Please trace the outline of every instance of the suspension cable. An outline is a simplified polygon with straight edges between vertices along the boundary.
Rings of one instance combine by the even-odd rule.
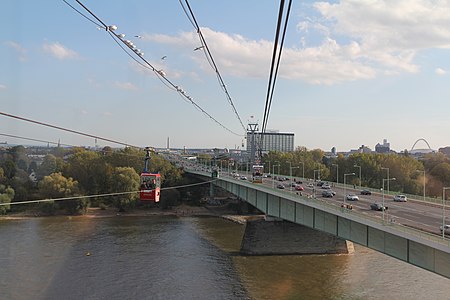
[[[31,200],[15,202],[7,203],[0,203],[0,206],[15,205],[22,204],[39,203],[57,201],[74,200],[88,198],[105,197],[125,195],[130,194],[138,193],[141,191],[132,191],[130,192],[121,192],[102,194],[92,195],[76,196],[56,198],[49,199]],[[161,190],[167,190],[183,188],[194,186],[196,186],[206,184],[216,181],[217,180],[212,180],[204,182],[191,184],[190,184],[171,187],[161,188]]]
[[[233,102],[224,82],[222,77],[214,60],[210,50],[202,33],[201,29],[189,4],[188,0],[184,0],[190,12],[190,16],[188,15],[186,10],[183,5],[183,3],[179,0],[180,3],[189,20],[192,24],[196,30],[199,36],[205,54],[212,67],[217,75],[220,84],[226,95],[227,99],[231,106],[243,129],[245,132],[245,127]]]
[[[134,45],[128,41],[124,39],[124,35],[120,35],[115,32],[115,26],[109,26],[104,22],[84,5],[78,0],[74,0],[84,9],[99,22],[102,24],[102,28],[106,30],[118,43],[119,41],[129,48],[129,52],[122,48],[131,57],[131,53],[137,56],[137,58],[144,62],[146,68],[150,68],[161,79],[167,82],[169,86],[170,86],[185,98],[193,105],[218,125],[226,130],[231,133],[237,136],[243,136],[237,133],[236,133],[221,123],[197,104],[192,98],[192,97],[185,93],[185,91],[171,81],[159,70],[158,70],[143,57],[143,53],[135,49]],[[140,63],[141,67],[143,65]],[[133,60],[137,61],[136,59]]]

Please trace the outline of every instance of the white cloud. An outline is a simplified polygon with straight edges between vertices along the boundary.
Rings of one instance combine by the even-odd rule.
[[[115,81],[114,86],[120,89],[132,91],[138,90],[138,88],[133,84],[129,82],[116,82]]]
[[[48,53],[60,60],[77,58],[79,57],[78,53],[72,50],[57,42],[51,44],[47,43],[46,42],[43,46],[43,50]]]
[[[422,0],[342,0],[338,3],[318,2],[311,5],[315,10],[316,16],[310,15],[299,21],[296,28],[300,34],[298,41],[301,48],[284,46],[279,76],[291,80],[301,80],[316,84],[332,84],[341,82],[375,78],[380,75],[392,75],[404,73],[418,73],[421,67],[414,60],[419,51],[437,48],[450,48],[450,1]],[[202,28],[202,32],[208,44],[220,71],[240,77],[263,78],[267,76],[273,49],[273,42],[266,40],[251,40],[239,35],[235,35],[214,31],[208,28]],[[194,32],[183,32],[174,37],[160,34],[145,35],[145,40],[185,49],[194,48],[199,45],[198,35]],[[193,51],[190,57],[206,70],[213,71],[202,55]],[[308,45],[308,35],[313,36],[314,45]]]
[[[18,55],[20,61],[26,61],[26,49],[19,44],[13,41],[6,41],[4,44],[9,47],[15,50]]]
[[[344,0],[339,3],[334,4],[320,2],[313,5],[325,19],[317,22],[329,24],[331,35],[342,36],[358,42],[361,47],[361,54],[367,59],[378,64],[387,71],[417,72],[419,68],[414,64],[413,60],[418,51],[433,48],[450,48],[450,2],[446,1],[424,0],[399,0],[395,1],[383,0],[368,1],[350,0]]]
[[[0,84],[0,90],[5,90],[7,88],[6,85]]]
[[[443,75],[447,74],[447,71],[441,68],[436,68],[435,71],[436,74],[439,75]]]
[[[364,64],[356,59],[352,60],[348,57],[352,56],[358,57],[361,48],[357,43],[341,46],[333,39],[326,39],[319,47],[302,49],[292,48],[285,48],[282,55],[282,65],[279,71],[279,75],[284,78],[294,80],[302,80],[317,84],[329,84],[349,80],[374,78],[376,71],[371,67]],[[273,50],[273,43],[266,40],[249,40],[240,35],[231,35],[220,32],[216,32],[208,28],[202,28],[202,32],[212,52],[220,71],[237,77],[266,78],[268,72]],[[198,43],[198,36],[192,32],[185,32],[175,37],[159,35],[146,35],[146,39],[154,42],[167,44],[182,48],[190,47],[194,49]],[[190,56],[206,71],[213,72],[209,64],[205,61],[204,56],[196,51]]]

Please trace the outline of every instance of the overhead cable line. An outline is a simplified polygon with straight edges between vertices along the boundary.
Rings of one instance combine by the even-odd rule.
[[[281,27],[283,16],[284,4],[285,0],[281,0],[280,5],[277,26],[275,39],[272,58],[271,68],[266,98],[266,101],[264,114],[262,128],[262,132],[263,134],[266,130],[269,116],[277,77],[280,63],[281,55],[283,48],[285,36],[292,2],[292,0],[289,1],[288,7],[285,19],[281,44],[278,51],[278,41],[280,34]],[[276,66],[274,65],[276,60]],[[275,72],[273,71],[275,66]]]
[[[188,0],[184,0],[190,12],[190,16],[188,15],[186,10],[181,0],[179,0],[182,7],[189,20],[192,24],[196,30],[201,42],[205,54],[207,58],[215,72],[218,78],[220,84],[226,95],[227,99],[231,106],[242,127],[245,133],[246,129],[241,119],[233,102],[224,82],[212,55],[204,37],[193,12],[189,4]]]
[[[7,202],[1,203],[0,202],[0,206],[15,205],[23,204],[38,203],[57,201],[72,200],[82,199],[87,198],[95,198],[115,196],[125,195],[130,194],[138,193],[141,191],[133,191],[129,192],[120,192],[103,194],[79,196],[65,197],[48,199],[32,200],[23,201],[6,203]],[[211,183],[212,182],[216,180],[209,180],[211,181],[206,181],[204,182],[185,185],[171,187],[161,188],[161,190],[167,190],[183,188]]]
[[[128,147],[141,148],[143,148],[138,146],[134,146],[130,144],[102,137],[86,133],[85,133],[62,127],[53,125],[46,123],[14,115],[3,112],[0,112],[0,115],[32,123],[52,128],[72,133],[88,137],[113,143],[125,146]]]
[[[242,136],[234,132],[221,123],[211,115],[207,112],[195,102],[193,101],[192,97],[185,93],[185,91],[167,78],[162,70],[158,70],[143,57],[144,53],[139,49],[129,40],[125,40],[125,34],[118,34],[114,31],[118,28],[114,25],[107,25],[98,17],[92,12],[83,4],[78,0],[74,0],[82,7],[92,16],[99,22],[102,24],[101,28],[105,29],[118,44],[120,40],[130,51],[126,51],[125,47],[121,47],[129,56],[133,56],[129,53],[131,53],[138,56],[136,57],[145,63],[139,63],[140,65],[150,69],[154,72],[156,76],[163,80],[171,87],[185,98],[200,111],[207,116],[218,125],[233,134],[238,136]],[[138,60],[133,58],[136,62]]]

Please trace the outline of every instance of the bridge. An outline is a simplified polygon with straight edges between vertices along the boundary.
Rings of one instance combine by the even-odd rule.
[[[362,207],[349,210],[341,206],[342,201],[328,200],[328,198],[314,197],[310,195],[300,195],[294,192],[272,188],[272,180],[265,178],[265,184],[256,184],[246,180],[242,180],[228,176],[222,173],[214,184],[234,194],[258,209],[268,216],[274,217],[322,231],[356,243],[446,277],[450,279],[450,239],[416,227],[406,221],[395,221],[391,218],[382,219],[379,213],[375,215],[367,213]],[[211,180],[211,172],[189,169],[185,172],[196,175],[205,180]],[[419,216],[424,212],[418,211]],[[340,185],[340,187],[346,189],[347,187]],[[422,202],[415,205],[424,205]]]

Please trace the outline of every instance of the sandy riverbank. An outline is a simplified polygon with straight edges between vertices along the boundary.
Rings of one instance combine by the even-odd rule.
[[[119,212],[114,208],[108,208],[104,209],[96,208],[89,208],[86,214],[73,216],[69,217],[78,218],[96,218],[109,217],[132,216],[177,216],[181,217],[198,216],[210,216],[225,217],[225,218],[242,224],[246,218],[245,216],[237,216],[231,211],[224,207],[216,206],[189,206],[185,204],[182,204],[170,209],[162,210],[159,208],[149,208],[131,209],[124,212]],[[6,220],[23,219],[41,217],[52,217],[41,213],[38,211],[24,211],[26,212],[10,213],[6,215],[0,216],[0,220]],[[55,216],[66,216],[63,214],[58,214]]]

